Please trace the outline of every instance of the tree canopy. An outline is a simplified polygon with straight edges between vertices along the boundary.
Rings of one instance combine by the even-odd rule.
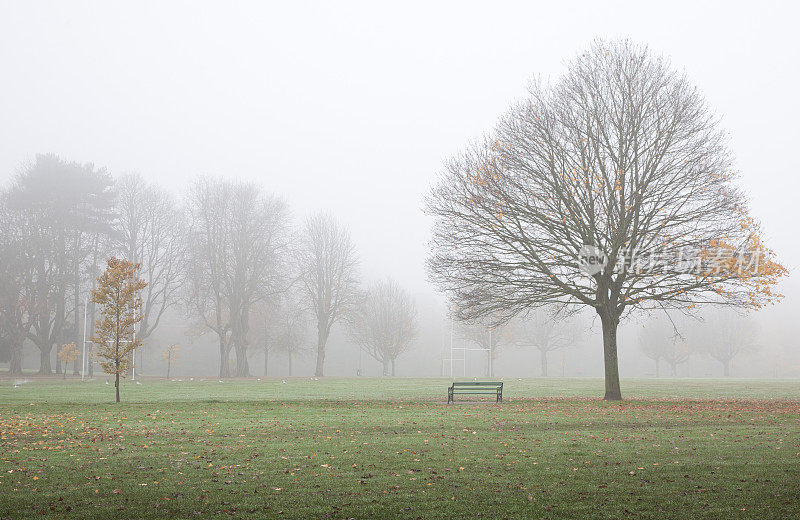
[[[763,243],[760,226],[749,214],[746,197],[736,185],[737,175],[723,130],[696,87],[664,59],[630,42],[596,41],[588,50],[571,61],[565,74],[555,84],[533,81],[527,97],[510,108],[492,132],[449,160],[427,199],[425,208],[436,219],[428,264],[431,279],[450,296],[452,312],[459,320],[491,316],[501,322],[530,309],[550,304],[591,306],[599,315],[603,328],[607,399],[621,399],[615,334],[621,317],[634,309],[691,309],[700,304],[720,304],[758,308],[779,298],[773,287],[786,272]]]

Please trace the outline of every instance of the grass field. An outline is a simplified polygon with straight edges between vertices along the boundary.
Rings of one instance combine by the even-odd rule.
[[[234,381],[145,381],[140,385],[124,382],[121,405],[114,405],[112,385],[34,379],[15,388],[11,379],[0,381],[0,518],[442,518],[800,518],[800,385],[797,381],[697,380],[623,380],[626,402],[603,403],[601,379],[505,380],[506,403],[468,402],[445,405],[447,381],[434,379],[358,380],[353,379]]]

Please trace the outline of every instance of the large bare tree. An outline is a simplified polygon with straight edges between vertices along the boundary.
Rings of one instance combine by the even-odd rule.
[[[351,334],[360,347],[383,366],[383,375],[396,376],[395,364],[396,358],[410,347],[418,332],[417,315],[416,307],[411,296],[391,279],[388,279],[374,284],[368,288],[363,300],[351,320]]]
[[[195,182],[189,194],[188,209],[190,223],[188,252],[190,281],[188,300],[195,313],[207,328],[215,332],[219,340],[220,356],[220,377],[249,376],[249,366],[247,356],[251,314],[254,304],[276,295],[285,289],[285,266],[288,243],[288,211],[284,202],[276,197],[265,194],[255,184],[203,178]],[[230,371],[229,360],[231,348],[237,354],[235,371]]]
[[[688,311],[700,302],[758,307],[777,298],[772,289],[785,270],[762,245],[758,224],[747,214],[747,200],[735,184],[736,176],[723,132],[695,86],[665,60],[632,43],[598,41],[572,61],[563,77],[552,85],[534,81],[526,98],[512,107],[489,135],[449,161],[425,204],[435,223],[428,266],[431,279],[450,296],[452,313],[460,320],[499,315],[498,322],[534,308],[550,304],[592,307],[602,323],[605,372],[605,399],[621,400],[616,334],[621,318],[634,309],[675,308]]]
[[[230,318],[224,281],[227,241],[225,222],[228,213],[226,187],[215,181],[203,178],[196,181],[190,190],[186,204],[188,220],[190,225],[187,235],[188,280],[186,297],[187,305],[192,313],[198,317],[203,327],[195,329],[199,332],[207,328],[217,335],[220,358],[219,369],[219,377],[230,377]]]
[[[142,318],[137,327],[137,337],[146,340],[158,326],[164,313],[179,301],[179,292],[183,285],[185,270],[185,227],[183,223],[183,215],[172,195],[155,185],[148,183],[138,174],[125,174],[117,180],[117,231],[118,246],[124,258],[135,264],[141,264],[139,274],[148,284],[140,296],[142,300]]]
[[[359,299],[358,284],[358,257],[348,231],[328,213],[318,213],[306,219],[295,253],[297,269],[299,269],[299,287],[316,322],[317,335],[315,375],[319,377],[323,376],[327,342],[333,325],[347,316],[355,307]]]

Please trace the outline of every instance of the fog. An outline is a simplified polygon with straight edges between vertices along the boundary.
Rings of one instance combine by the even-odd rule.
[[[404,3],[389,9],[374,3],[163,3],[41,2],[6,4],[0,9],[0,143],[0,184],[4,188],[41,153],[54,153],[63,159],[107,169],[114,177],[135,172],[183,200],[197,176],[253,182],[285,201],[294,227],[318,211],[329,211],[349,231],[360,261],[359,277],[364,286],[390,276],[414,297],[419,331],[410,349],[397,358],[397,376],[449,376],[450,345],[466,345],[445,315],[445,297],[428,281],[425,265],[433,220],[423,213],[423,203],[445,161],[491,129],[534,77],[557,79],[567,63],[597,38],[629,38],[666,57],[695,83],[730,134],[730,144],[753,215],[762,223],[769,246],[792,274],[797,267],[800,182],[793,151],[800,139],[798,95],[800,48],[795,26],[800,10],[751,4],[679,2],[648,7],[633,3],[536,4],[532,3]],[[797,322],[800,288],[791,275],[779,285],[786,297],[780,304],[752,314],[758,350],[736,356],[729,373],[738,377],[800,377],[800,326]],[[144,346],[137,367],[145,375],[164,375],[162,350],[176,342],[183,349],[174,377],[216,377],[220,362],[212,334],[186,335],[194,321],[180,305],[171,308]],[[603,355],[599,321],[586,313],[574,344],[549,355],[550,376],[603,376]],[[360,351],[342,322],[331,333],[324,375],[381,376],[381,364]],[[640,329],[653,326],[653,316],[634,314],[623,323],[618,337],[622,377],[655,377],[655,366],[639,346]],[[540,376],[539,350],[511,343],[497,348],[493,371],[499,378]],[[720,377],[721,363],[695,350],[676,370],[677,377]],[[711,310],[705,325],[684,321],[675,324],[688,343],[701,346],[710,342],[701,328],[715,326]],[[470,352],[454,375],[487,376],[486,353]],[[314,354],[298,354],[292,375],[313,376]],[[286,375],[285,354],[270,359],[269,376]],[[263,376],[263,352],[250,353],[250,374]],[[23,365],[28,370],[38,368],[39,352],[26,346]]]

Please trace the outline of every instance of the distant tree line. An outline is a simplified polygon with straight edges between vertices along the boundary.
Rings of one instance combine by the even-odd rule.
[[[761,348],[758,339],[758,328],[753,318],[730,309],[706,309],[703,319],[688,319],[682,316],[673,317],[666,313],[657,313],[647,322],[643,324],[638,336],[638,342],[641,352],[655,363],[655,377],[661,376],[661,362],[665,363],[669,368],[671,376],[677,376],[677,367],[688,362],[691,356],[708,357],[720,363],[724,377],[730,376],[732,361],[741,355],[753,354]]]
[[[47,153],[24,166],[0,192],[0,361],[9,363],[9,373],[21,374],[24,348],[36,348],[40,354],[39,374],[81,372],[82,357],[57,357],[55,368],[51,364],[52,353],[67,344],[83,345],[84,337],[92,338],[98,311],[91,295],[108,257],[114,256],[140,265],[139,276],[147,283],[141,291],[141,319],[135,325],[136,341],[146,342],[171,308],[183,310],[192,320],[195,333],[212,334],[219,349],[219,377],[247,377],[253,372],[248,360],[256,352],[264,352],[264,372],[268,369],[270,352],[283,351],[291,358],[311,350],[316,357],[315,375],[323,376],[329,336],[334,325],[345,324],[360,347],[386,367],[411,345],[417,330],[415,306],[410,295],[391,280],[363,290],[359,274],[359,258],[348,230],[331,213],[319,212],[296,226],[286,201],[253,183],[206,177],[197,178],[180,198],[135,173],[116,176],[94,165],[71,162]],[[88,363],[90,377],[95,363]]]
[[[591,326],[582,313],[565,313],[563,309],[552,305],[542,307],[499,324],[486,319],[456,322],[454,335],[476,349],[483,350],[487,352],[487,361],[486,376],[494,377],[494,363],[504,348],[513,348],[538,351],[539,361],[539,374],[543,377],[548,377],[549,354],[582,346],[590,330]]]

